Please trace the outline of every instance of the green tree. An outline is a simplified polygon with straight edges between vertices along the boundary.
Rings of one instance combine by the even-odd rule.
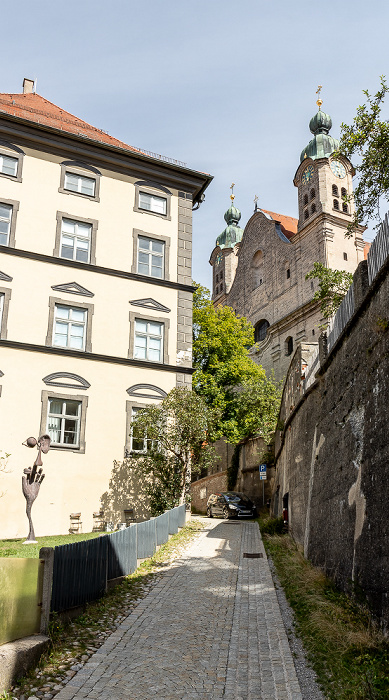
[[[328,268],[321,263],[315,262],[313,268],[306,276],[306,280],[315,279],[319,281],[319,287],[314,295],[314,299],[320,301],[320,309],[324,318],[328,319],[337,311],[353,280],[352,273],[340,270],[335,270]]]
[[[133,440],[144,446],[145,452],[127,459],[127,466],[137,472],[143,479],[150,501],[151,514],[155,516],[183,502],[189,489],[191,472],[198,472],[212,465],[216,458],[213,448],[207,441],[214,413],[208,409],[202,398],[186,388],[175,388],[157,405],[151,405],[137,412],[131,424]]]
[[[366,98],[366,102],[358,107],[353,123],[349,126],[343,123],[341,127],[341,138],[338,155],[342,153],[351,159],[354,154],[359,158],[359,163],[355,167],[357,178],[357,185],[354,190],[355,213],[352,222],[348,225],[348,234],[350,237],[357,227],[372,218],[380,219],[380,205],[382,198],[389,202],[389,122],[381,119],[381,111],[385,97],[389,89],[384,76],[380,76],[381,86],[375,95],[371,95],[368,90],[362,91]]]
[[[205,288],[198,285],[194,295],[193,322],[193,364],[195,371],[193,378],[193,389],[217,415],[211,431],[211,439],[225,438],[234,443],[244,437],[259,433],[266,437],[274,430],[280,397],[280,387],[272,379],[268,379],[262,367],[254,363],[249,355],[248,348],[254,344],[254,330],[252,325],[246,318],[237,316],[231,307],[227,306],[214,307],[209,297],[211,293]]]

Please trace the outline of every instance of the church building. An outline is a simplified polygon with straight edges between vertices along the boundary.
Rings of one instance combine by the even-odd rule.
[[[342,155],[333,156],[339,149],[339,141],[330,135],[331,117],[321,110],[322,100],[317,101],[319,109],[308,125],[313,137],[302,151],[293,182],[298,191],[298,219],[256,207],[244,230],[239,227],[241,212],[234,205],[234,194],[230,195],[232,202],[224,216],[227,226],[217,239],[210,260],[213,270],[212,298],[215,305],[229,305],[240,315],[245,317],[255,326],[255,344],[251,350],[252,359],[262,365],[269,375],[273,369],[276,379],[283,379],[298,343],[317,343],[323,321],[319,302],[312,300],[318,283],[306,279],[306,274],[312,269],[315,262],[319,262],[330,268],[354,272],[359,262],[364,259],[363,226],[350,237],[344,237],[354,212],[353,201],[347,198],[353,193],[352,178],[355,172],[349,160]]]

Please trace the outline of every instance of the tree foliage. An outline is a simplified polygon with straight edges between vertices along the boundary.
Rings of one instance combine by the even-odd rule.
[[[380,203],[382,198],[389,202],[389,122],[381,119],[381,111],[386,94],[389,90],[384,76],[380,76],[381,86],[375,95],[371,95],[368,90],[362,91],[366,98],[366,102],[358,107],[356,115],[351,125],[342,124],[339,151],[351,159],[353,155],[359,156],[359,163],[355,166],[357,177],[357,185],[354,190],[355,213],[352,221],[348,227],[348,235],[352,234],[358,226],[372,218],[380,219]]]
[[[183,502],[190,483],[190,472],[198,472],[212,465],[216,459],[213,448],[207,442],[213,415],[201,397],[186,388],[175,388],[157,405],[151,405],[137,412],[131,424],[133,439],[144,441],[145,452],[127,459],[128,466],[143,477],[146,490],[150,499],[151,514],[154,516]]]
[[[237,316],[231,307],[227,306],[214,307],[209,297],[209,291],[199,285],[194,294],[193,323],[193,363],[195,370],[193,377],[193,389],[216,414],[210,437],[214,440],[223,437],[234,443],[244,437],[258,433],[267,438],[274,429],[279,406],[280,388],[272,379],[268,379],[262,367],[254,363],[249,355],[248,348],[254,344],[254,330],[252,325],[246,318]]]
[[[320,309],[324,318],[328,319],[337,311],[353,280],[352,273],[340,270],[335,270],[328,268],[321,263],[315,262],[313,268],[306,276],[306,280],[315,279],[319,281],[319,287],[314,295],[314,299],[320,301]]]

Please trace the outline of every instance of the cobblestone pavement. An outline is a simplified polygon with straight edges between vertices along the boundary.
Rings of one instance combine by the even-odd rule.
[[[151,590],[103,645],[57,695],[55,700],[150,700],[154,697],[163,700],[301,700],[301,694],[269,567],[257,524],[246,522],[212,520],[183,558],[174,562]],[[262,552],[263,558],[244,558],[243,553]]]

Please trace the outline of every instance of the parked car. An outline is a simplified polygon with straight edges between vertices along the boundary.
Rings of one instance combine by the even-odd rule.
[[[245,495],[241,493],[229,491],[230,492],[218,493],[212,494],[209,498],[207,504],[207,516],[211,518],[217,516],[225,518],[256,517],[256,508],[250,499]]]

